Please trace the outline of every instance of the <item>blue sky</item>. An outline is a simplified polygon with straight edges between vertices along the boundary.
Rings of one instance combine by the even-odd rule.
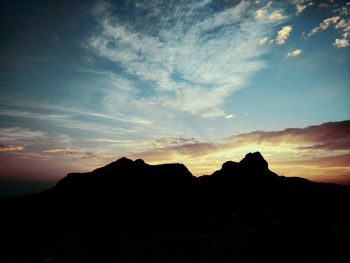
[[[168,146],[156,142],[197,143],[222,143],[232,135],[257,131],[274,131],[294,127],[304,127],[349,119],[350,115],[350,52],[350,5],[348,1],[324,1],[302,0],[280,1],[240,1],[236,0],[170,1],[161,0],[129,1],[60,1],[56,3],[45,1],[2,1],[1,7],[0,80],[0,117],[1,171],[2,177],[16,176],[31,179],[35,171],[30,175],[10,165],[8,160],[34,159],[41,164],[62,158],[61,166],[55,165],[51,170],[55,179],[71,169],[83,170],[88,167],[94,167],[123,155],[133,156]]]

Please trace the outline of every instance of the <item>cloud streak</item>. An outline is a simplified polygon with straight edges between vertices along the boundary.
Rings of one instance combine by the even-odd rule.
[[[280,131],[258,131],[237,135],[230,138],[232,142],[241,143],[249,142],[250,143],[281,145],[279,144],[292,144],[299,148],[302,145],[308,148],[327,149],[343,149],[350,150],[349,146],[350,142],[350,121],[343,121],[341,122],[331,122],[304,128],[290,128]]]
[[[210,1],[202,1],[195,5],[182,1],[175,5],[173,11],[164,7],[164,1],[151,1],[144,4],[131,2],[129,11],[138,15],[140,11],[145,15],[133,17],[133,21],[124,20],[122,13],[114,12],[111,4],[104,2],[97,5],[94,9],[94,14],[99,27],[95,34],[89,39],[87,46],[97,55],[120,65],[130,74],[134,75],[140,80],[148,83],[149,92],[152,96],[141,97],[143,92],[132,90],[141,95],[138,104],[184,112],[209,118],[218,117],[227,115],[222,108],[225,99],[235,91],[244,87],[253,74],[265,67],[265,63],[260,57],[268,51],[260,45],[257,40],[263,38],[267,34],[273,34],[273,29],[267,24],[285,18],[280,11],[273,11],[270,15],[268,21],[256,21],[250,1],[242,1],[237,4],[229,5],[219,11],[215,11]],[[285,41],[286,36],[279,41]]]
[[[0,145],[0,152],[15,151],[23,151],[24,149],[24,147],[20,145]]]
[[[40,131],[34,131],[30,129],[23,128],[17,127],[12,127],[10,128],[0,128],[0,143],[13,143],[15,144],[19,142],[27,143],[29,142],[33,142],[46,138],[46,134],[44,132]]]
[[[165,138],[148,143],[154,147],[155,151],[166,152],[170,152],[178,154],[183,154],[191,156],[204,156],[208,154],[235,149],[249,145],[254,145],[258,147],[270,146],[280,148],[278,147],[288,145],[296,151],[307,149],[310,150],[330,150],[334,151],[339,150],[350,150],[350,121],[344,121],[340,122],[331,122],[303,128],[290,128],[279,131],[256,131],[248,133],[244,133],[231,136],[223,142],[213,143],[200,142],[194,138]],[[149,154],[151,150],[146,152]]]

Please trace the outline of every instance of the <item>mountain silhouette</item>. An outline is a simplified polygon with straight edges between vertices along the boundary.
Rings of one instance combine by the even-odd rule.
[[[47,192],[48,195],[61,200],[66,200],[70,203],[76,201],[85,202],[89,205],[93,203],[98,205],[105,204],[126,207],[158,207],[164,204],[174,206],[183,205],[188,201],[184,199],[189,196],[191,184],[195,178],[183,164],[172,164],[150,165],[139,159],[134,161],[124,157],[103,167],[97,169],[89,173],[71,173],[57,183],[55,187]]]
[[[267,162],[259,152],[247,154],[240,162],[228,161],[223,164],[221,169],[208,176],[194,177],[184,165],[179,163],[155,165],[149,165],[140,159],[133,161],[124,157],[105,166],[86,173],[71,173],[59,181],[56,186],[36,196],[37,199],[49,200],[59,206],[71,206],[75,205],[84,206],[111,206],[128,208],[169,210],[177,208],[182,210],[195,209],[227,209],[232,210],[253,208],[263,210],[267,208],[282,210],[292,207],[301,209],[310,205],[315,208],[320,207],[339,205],[349,196],[349,187],[332,184],[318,183],[297,177],[288,177],[280,176],[270,170]]]
[[[350,210],[348,204],[350,193],[350,186],[314,182],[298,177],[281,177],[269,169],[268,163],[259,152],[247,154],[240,162],[226,161],[221,168],[210,175],[196,177],[181,163],[150,165],[139,159],[134,161],[124,157],[105,166],[86,173],[71,173],[62,179],[52,188],[37,194],[0,201],[0,207],[3,212],[0,225],[3,236],[6,241],[2,262],[13,262],[20,261],[37,262],[42,260],[60,262],[207,262],[348,262],[347,244],[350,240]]]

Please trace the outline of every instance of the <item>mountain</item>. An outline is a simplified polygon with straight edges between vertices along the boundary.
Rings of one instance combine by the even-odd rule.
[[[270,170],[267,162],[259,152],[249,153],[239,162],[229,161],[211,175],[194,177],[184,165],[180,163],[156,165],[150,165],[139,159],[134,161],[124,157],[103,167],[84,173],[71,173],[62,179],[52,188],[37,194],[0,201],[1,216],[0,221],[0,229],[3,238],[6,242],[0,255],[0,262],[187,262],[349,262],[348,247],[350,240],[350,210],[348,204],[350,193],[350,187],[332,184],[318,183],[297,177],[293,178],[280,176]]]
[[[150,165],[139,159],[134,161],[124,157],[103,167],[87,173],[71,173],[58,182],[55,187],[43,193],[46,199],[54,201],[59,204],[72,205],[77,203],[83,206],[95,205],[99,206],[104,205],[122,207],[169,209],[214,209],[225,207],[233,210],[238,208],[242,209],[253,207],[263,209],[267,207],[282,210],[287,206],[308,207],[311,202],[314,207],[330,205],[340,205],[348,195],[349,187],[338,185],[312,182],[306,179],[296,177],[292,178],[279,176],[270,170],[267,162],[259,152],[249,153],[239,162],[228,161],[223,164],[221,169],[208,176],[194,177],[184,165],[180,163],[156,165]]]
[[[50,197],[67,201],[70,203],[77,201],[82,204],[95,205],[107,204],[122,207],[136,207],[140,208],[145,207],[158,207],[166,203],[167,205],[176,206],[183,205],[188,201],[184,199],[189,196],[191,185],[195,179],[186,167],[182,164],[172,164],[150,165],[139,159],[134,161],[124,157],[103,167],[97,169],[89,173],[71,173],[57,183],[54,188],[45,193]]]

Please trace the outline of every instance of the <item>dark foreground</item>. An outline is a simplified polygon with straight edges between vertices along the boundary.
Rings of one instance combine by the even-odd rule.
[[[222,169],[209,176],[194,178],[184,165],[176,164],[153,166],[145,164],[142,160],[132,161],[124,158],[92,172],[83,174],[71,174],[63,179],[53,188],[39,194],[0,201],[1,215],[1,237],[2,241],[0,262],[239,262],[350,262],[350,214],[349,203],[350,191],[348,187],[329,184],[319,184],[300,178],[287,178],[276,175],[268,169],[267,163],[259,153],[249,154],[239,163],[228,162],[223,165]]]

